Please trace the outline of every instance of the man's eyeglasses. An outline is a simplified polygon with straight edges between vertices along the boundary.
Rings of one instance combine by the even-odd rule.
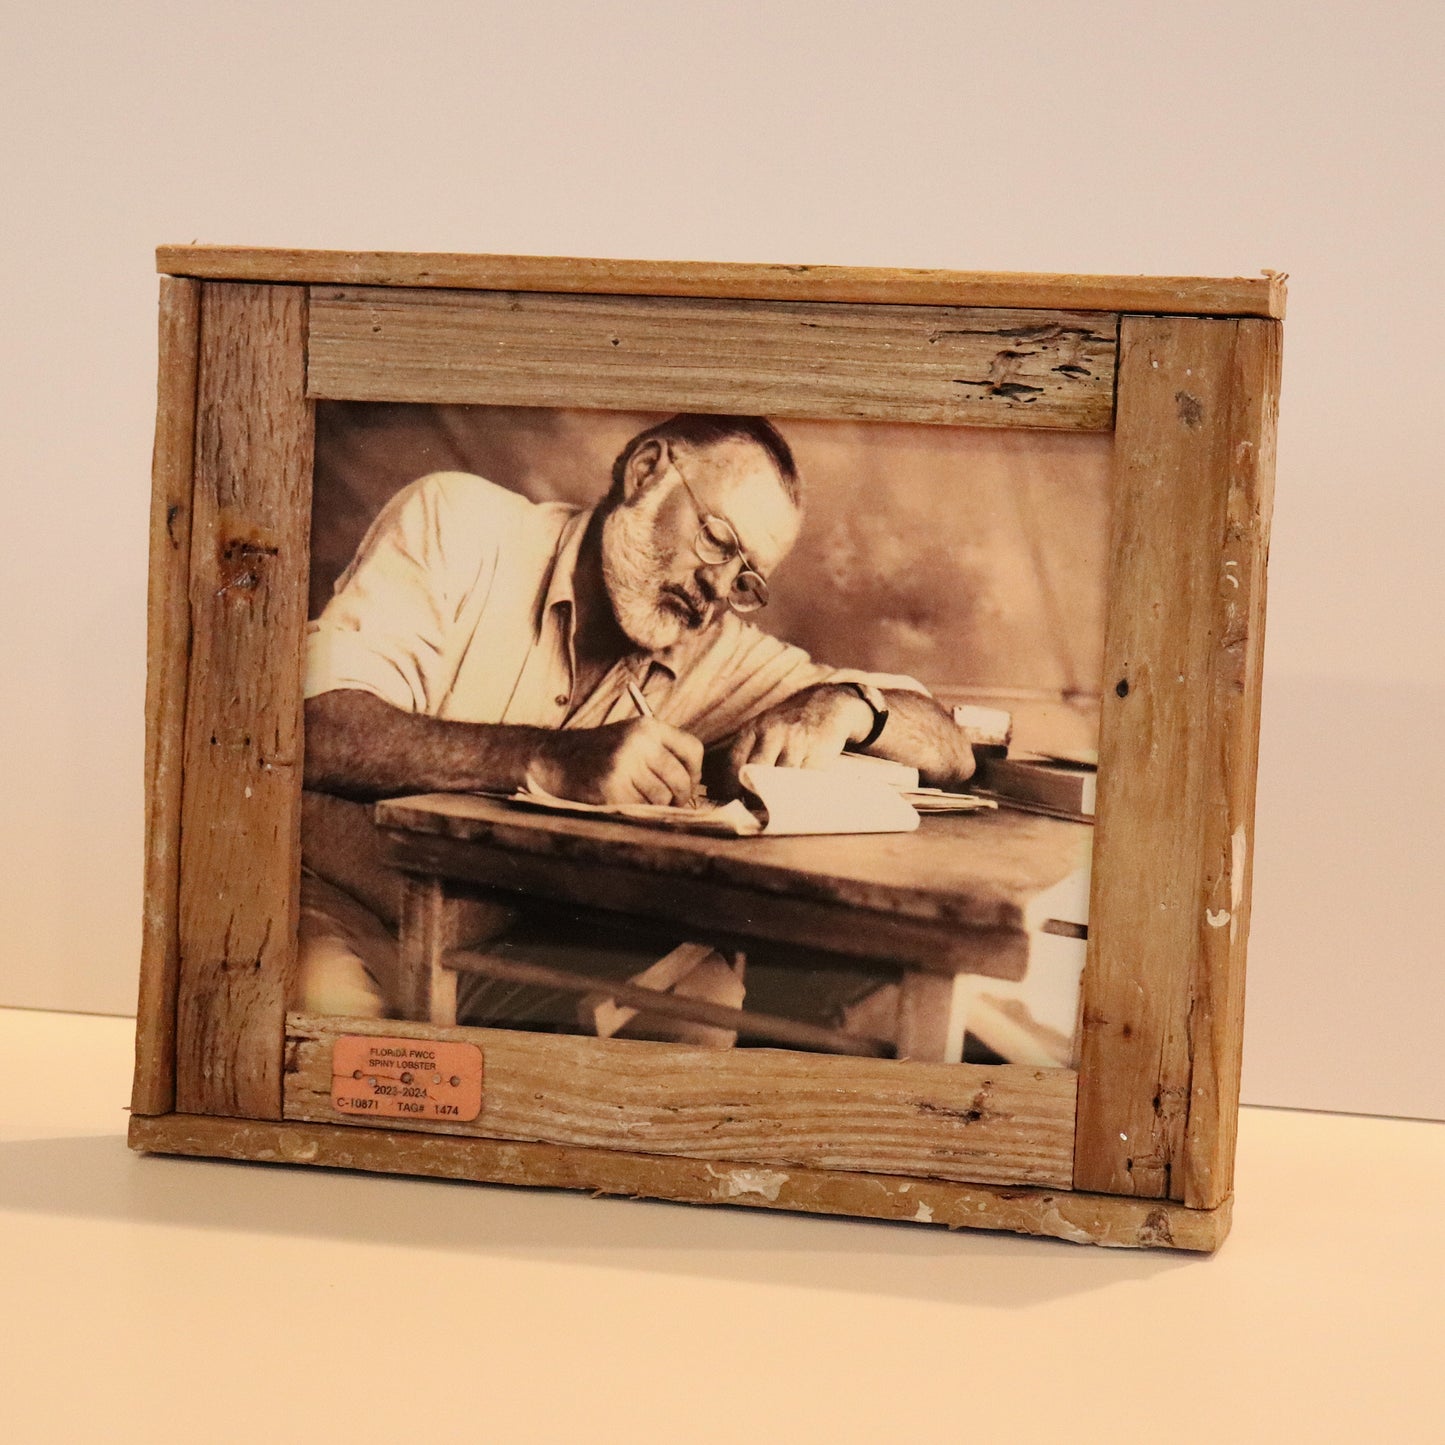
[[[674,461],[673,467],[687,492],[701,524],[692,546],[700,561],[708,565],[723,565],[740,558],[743,565],[733,579],[726,600],[728,607],[740,614],[754,613],[767,605],[769,593],[766,579],[754,568],[743,550],[735,529],[726,519],[705,510],[685,477]]]

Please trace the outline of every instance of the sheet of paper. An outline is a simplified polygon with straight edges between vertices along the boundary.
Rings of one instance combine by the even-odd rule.
[[[917,830],[920,822],[917,811],[890,782],[857,773],[844,777],[829,770],[745,765],[738,774],[744,790],[759,802],[766,817],[763,833],[789,835],[900,832]]]
[[[739,799],[723,805],[705,803],[697,808],[685,808],[672,805],[636,804],[592,804],[558,797],[533,786],[511,795],[509,802],[545,811],[611,818],[681,831],[729,836],[753,836],[763,831],[762,821]]]
[[[681,831],[730,836],[848,834],[916,831],[920,814],[894,786],[875,777],[850,774],[846,782],[834,771],[747,765],[739,773],[746,800],[688,808],[647,804],[596,805],[561,799],[533,787],[513,795],[512,802],[542,810],[606,817]]]
[[[970,793],[952,793],[937,789],[927,788],[906,791],[903,795],[919,813],[955,813],[997,809],[999,803],[994,799]]]
[[[820,770],[850,778],[863,777],[886,782],[900,791],[919,789],[920,779],[918,768],[887,759],[860,753],[844,752]]]

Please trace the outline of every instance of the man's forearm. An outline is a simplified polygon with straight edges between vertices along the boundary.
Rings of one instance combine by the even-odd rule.
[[[323,693],[305,702],[305,786],[365,800],[413,792],[446,791],[513,791],[523,786],[529,767],[550,730],[500,724],[469,724],[403,712],[369,693],[351,690]]]
[[[931,697],[907,690],[887,690],[884,695],[888,704],[889,717],[881,735],[867,751],[871,754],[918,767],[922,784],[946,789],[960,787],[972,777],[975,767],[972,749],[963,731],[953,721],[952,717]]]
[[[877,716],[871,703],[852,683],[824,683],[807,688],[751,720],[720,751],[710,755],[704,778],[726,796],[735,793],[742,768],[750,764],[808,767],[828,766],[848,747],[861,748],[873,730]],[[883,694],[889,715],[880,735],[865,748],[868,753],[917,768],[925,785],[947,788],[961,787],[974,773],[974,758],[965,734],[931,697],[902,689]]]

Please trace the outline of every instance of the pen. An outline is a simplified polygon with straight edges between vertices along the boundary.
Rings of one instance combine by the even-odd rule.
[[[641,716],[650,719],[655,718],[655,714],[640,689],[634,681],[628,680],[625,685],[629,697]],[[695,809],[699,806],[695,795],[688,798],[684,806]]]
[[[640,689],[634,681],[628,680],[625,685],[628,695],[642,717],[651,719],[656,716]]]

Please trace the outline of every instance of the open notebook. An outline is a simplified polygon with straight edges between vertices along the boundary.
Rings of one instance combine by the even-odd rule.
[[[723,805],[705,801],[695,808],[646,804],[595,805],[563,799],[532,787],[511,796],[513,803],[545,810],[614,818],[682,831],[737,837],[906,832],[918,829],[921,811],[968,811],[995,807],[990,800],[920,788],[917,770],[866,756],[845,754],[826,769],[747,765],[739,773],[744,796]]]

